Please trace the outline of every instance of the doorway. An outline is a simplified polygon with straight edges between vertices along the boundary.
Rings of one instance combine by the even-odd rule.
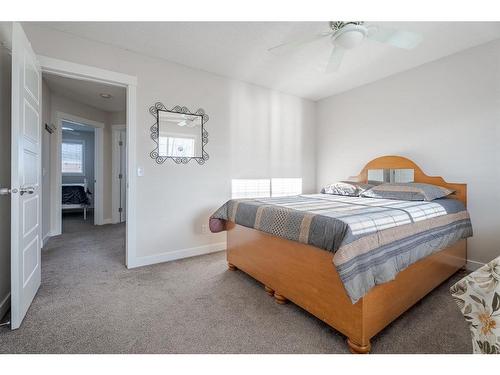
[[[42,227],[49,221],[52,235],[58,214],[51,215],[48,219],[42,215],[42,196],[44,189],[42,178],[43,168],[42,147],[42,130],[48,129],[55,133],[57,119],[52,115],[48,118],[44,118],[43,113],[54,113],[54,104],[47,103],[42,91],[42,74],[50,74],[85,82],[101,83],[124,89],[126,105],[125,118],[120,122],[127,125],[127,190],[126,198],[127,222],[122,226],[125,237],[125,263],[129,268],[137,265],[136,252],[136,176],[130,172],[136,170],[136,77],[124,74],[43,56],[36,55],[21,25],[17,22],[1,24],[0,33],[2,44],[12,52],[11,67],[12,76],[10,90],[12,103],[11,124],[11,151],[7,161],[11,166],[11,184],[4,189],[10,200],[11,229],[9,238],[10,250],[11,329],[19,328],[41,284],[41,250],[43,239]],[[50,140],[50,154],[57,158],[58,151]],[[111,148],[108,157],[102,157],[111,165]],[[55,203],[61,199],[60,195],[55,197]]]
[[[49,213],[43,211],[44,217],[50,217],[51,223],[50,234],[43,232],[43,238],[63,234],[63,218],[81,219],[81,224],[103,225],[112,223],[111,192],[112,179],[111,170],[111,132],[112,124],[118,122],[126,122],[126,92],[125,88],[108,84],[42,72],[42,87],[44,107],[43,118],[54,129],[50,147],[42,147],[43,151],[49,148],[50,157],[43,156],[44,164],[48,158],[50,165],[43,165],[50,175],[48,185],[43,194],[44,208],[48,206]]]
[[[71,78],[84,82],[104,83],[113,86],[124,88],[126,97],[126,115],[124,121],[127,125],[127,151],[128,171],[127,216],[126,225],[122,226],[125,233],[125,262],[128,267],[133,267],[137,264],[136,257],[136,225],[135,212],[136,178],[130,171],[136,170],[136,89],[137,79],[133,76],[37,55],[33,51],[29,40],[18,22],[5,23],[8,32],[1,34],[3,44],[12,49],[11,100],[12,105],[11,128],[11,138],[13,147],[8,160],[12,167],[11,186],[5,189],[7,195],[10,195],[11,211],[10,252],[11,262],[11,328],[15,329],[19,327],[40,286],[42,230],[45,219],[42,215],[42,153],[41,146],[42,130],[46,126],[53,130],[56,126],[54,117],[45,123],[43,117],[45,103],[42,99],[42,73]],[[52,216],[49,220],[53,229],[54,221]],[[111,161],[111,147],[109,157],[104,160]],[[56,202],[62,197],[56,196]]]
[[[97,196],[102,189],[97,188],[98,182],[102,179],[95,174],[101,161],[99,155],[103,153],[98,149],[96,139],[96,129],[88,125],[63,119],[59,122],[62,135],[61,146],[61,202],[62,234],[73,230],[71,228],[97,224],[97,216],[94,212],[102,210],[102,198]],[[99,202],[99,209],[96,208]]]
[[[124,182],[126,190],[124,208],[126,211],[125,234],[126,232],[125,249],[125,265],[129,268],[137,267],[136,246],[136,198],[137,175],[135,172],[137,168],[136,154],[136,109],[137,103],[136,92],[137,78],[129,75],[56,59],[44,56],[37,56],[43,74],[49,74],[69,78],[83,82],[91,82],[105,84],[110,86],[124,88],[126,105],[125,116],[116,120],[115,124],[126,124],[126,140],[124,149],[126,153],[126,179]],[[103,160],[111,162],[112,157],[111,148],[103,150]],[[112,223],[111,213],[107,218],[105,213],[103,219],[103,224]],[[102,195],[104,200],[111,202],[111,198],[104,192]],[[107,132],[103,132],[103,138]],[[99,131],[96,134],[98,138]]]

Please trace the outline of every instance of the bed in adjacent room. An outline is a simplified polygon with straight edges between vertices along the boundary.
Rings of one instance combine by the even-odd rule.
[[[87,185],[87,181],[85,178],[82,183],[74,183],[62,184],[62,210],[70,210],[81,209],[83,212],[84,221],[87,217],[87,209],[91,206],[90,193]]]
[[[240,269],[264,284],[267,292],[275,297],[278,303],[292,301],[346,335],[351,351],[359,353],[369,352],[371,338],[435,287],[466,264],[466,238],[472,236],[472,227],[466,207],[466,185],[447,183],[440,177],[428,177],[411,161],[402,157],[388,156],[372,160],[355,179],[352,184],[328,186],[321,193],[290,197],[230,200],[212,215],[210,223],[212,231],[228,230],[227,257],[230,269]],[[393,183],[384,184],[371,183],[374,178]],[[412,182],[398,185],[397,181]]]

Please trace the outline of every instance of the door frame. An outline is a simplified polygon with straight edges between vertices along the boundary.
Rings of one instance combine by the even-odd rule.
[[[112,199],[112,224],[120,223],[120,216],[118,212],[118,209],[120,205],[120,197],[119,193],[120,185],[120,181],[118,177],[118,173],[120,162],[120,149],[118,143],[118,136],[119,132],[125,131],[127,133],[126,125],[119,124],[119,125],[111,125],[112,131]]]
[[[125,260],[127,268],[134,268],[137,264],[137,221],[136,217],[137,185],[137,176],[135,172],[137,168],[137,77],[107,70],[40,55],[38,55],[38,60],[41,67],[42,73],[48,73],[71,78],[110,84],[126,88],[126,116],[127,138],[127,198],[126,245],[126,255]]]
[[[94,178],[96,182],[94,186],[94,225],[104,225],[104,208],[103,200],[104,188],[103,184],[104,176],[103,168],[104,160],[103,153],[104,155],[103,134],[105,124],[100,122],[90,120],[62,112],[57,111],[55,115],[56,119],[57,128],[55,132],[56,138],[55,187],[52,191],[51,202],[56,202],[53,208],[55,212],[54,223],[56,235],[62,234],[62,203],[60,198],[62,195],[62,140],[62,122],[65,121],[88,126],[94,128]]]

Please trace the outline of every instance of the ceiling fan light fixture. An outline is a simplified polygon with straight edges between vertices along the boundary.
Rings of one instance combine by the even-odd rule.
[[[331,41],[345,49],[351,49],[361,44],[361,43],[365,38],[367,34],[367,28],[361,25],[347,25],[334,34]]]
[[[101,93],[99,94],[101,98],[107,99],[111,99],[112,97],[112,95],[108,93]]]

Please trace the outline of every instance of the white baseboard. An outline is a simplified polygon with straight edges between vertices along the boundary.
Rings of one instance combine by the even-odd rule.
[[[48,234],[49,237],[57,236],[62,234],[62,232],[61,231],[57,232],[59,231],[50,231]]]
[[[47,242],[49,238],[53,236],[50,231],[44,235],[42,241],[42,248],[44,247]]]
[[[52,237],[57,236],[62,234],[60,233],[49,231],[48,233],[43,236],[42,243],[42,248],[46,245],[47,241]]]
[[[478,269],[483,266],[484,266],[484,263],[471,260],[467,260],[466,267],[467,270],[470,271],[474,271]]]
[[[128,269],[149,265],[176,260],[185,258],[207,254],[220,251],[225,250],[227,246],[226,241],[218,243],[207,245],[190,248],[179,250],[167,252],[155,255],[141,257],[137,257],[134,259],[129,259],[128,264]]]
[[[6,297],[0,302],[0,319],[2,319],[7,312],[10,307],[10,298],[11,294],[9,292]]]
[[[105,218],[104,220],[103,218],[102,224],[98,224],[100,225],[113,224],[113,219],[111,218]]]

